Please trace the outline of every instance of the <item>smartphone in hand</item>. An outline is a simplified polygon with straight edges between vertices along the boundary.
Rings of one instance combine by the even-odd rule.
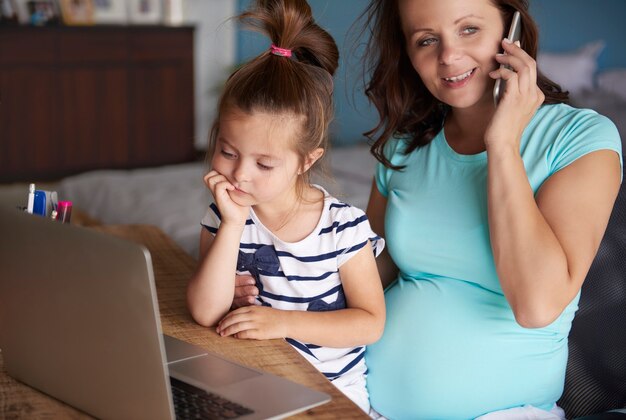
[[[513,43],[520,40],[521,36],[521,19],[520,12],[516,11],[513,16],[511,24],[507,38]],[[503,79],[497,79],[494,88],[493,92],[494,102],[497,107],[501,96],[505,91],[506,81]],[[508,65],[501,64],[500,68],[510,68]]]

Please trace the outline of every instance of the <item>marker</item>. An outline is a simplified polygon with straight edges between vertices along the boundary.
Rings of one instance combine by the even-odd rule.
[[[46,192],[42,190],[35,190],[34,194],[33,213],[34,214],[46,217],[48,215],[47,210],[48,201],[47,199]]]
[[[70,223],[71,214],[72,208],[72,202],[70,201],[60,201],[59,200],[57,210],[58,214],[57,216],[57,220],[62,222],[63,223]]]
[[[31,183],[29,186],[28,200],[26,209],[28,213],[32,214],[33,212],[34,203],[35,189],[35,184]]]

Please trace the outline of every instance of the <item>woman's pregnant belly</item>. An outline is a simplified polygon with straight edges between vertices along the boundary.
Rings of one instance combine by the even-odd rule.
[[[558,330],[559,320],[544,329],[524,329],[515,322],[513,314],[504,296],[471,283],[457,280],[437,278],[426,280],[400,280],[386,292],[387,318],[384,334],[380,341],[367,347],[368,385],[372,406],[382,414],[393,419],[473,418],[487,412],[527,404],[550,410],[562,391],[567,353],[567,335]]]

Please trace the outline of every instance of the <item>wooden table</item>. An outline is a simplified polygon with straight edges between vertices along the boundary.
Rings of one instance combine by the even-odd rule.
[[[303,358],[284,340],[266,340],[262,341],[244,340],[218,336],[213,329],[204,328],[194,322],[186,308],[185,295],[186,284],[195,269],[196,261],[186,253],[157,227],[148,225],[117,225],[113,226],[94,226],[89,228],[115,235],[142,244],[148,248],[152,256],[163,331],[164,333],[203,347],[210,351],[248,366],[270,372],[306,386],[331,395],[331,402],[296,415],[295,418],[337,419],[369,418],[350,400],[337,389],[318,371]],[[71,407],[9,377],[6,373],[0,352],[0,418],[7,419],[46,418],[81,419],[91,417]]]

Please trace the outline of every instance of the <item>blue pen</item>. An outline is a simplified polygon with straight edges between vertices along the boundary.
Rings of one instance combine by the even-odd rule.
[[[46,195],[45,191],[40,190],[36,190],[34,194],[34,198],[33,209],[32,213],[42,216],[46,216],[46,209],[47,211],[46,202]]]

